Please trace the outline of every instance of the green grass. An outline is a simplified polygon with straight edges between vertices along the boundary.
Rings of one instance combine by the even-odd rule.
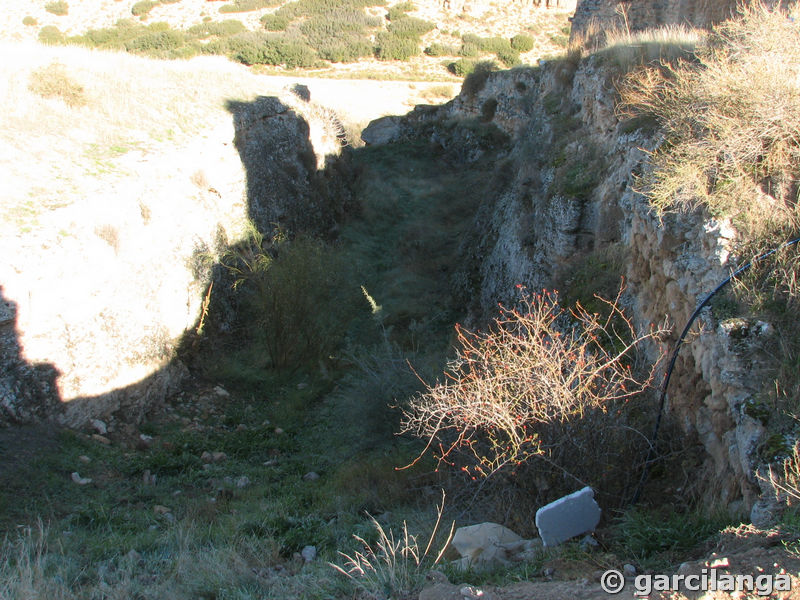
[[[478,168],[466,174],[451,166],[427,144],[356,150],[351,157],[361,173],[355,188],[363,211],[342,227],[339,251],[356,267],[360,280],[382,307],[374,313],[356,286],[362,307],[348,327],[347,342],[324,373],[313,363],[291,371],[271,369],[266,354],[241,339],[236,350],[219,353],[205,374],[231,391],[233,397],[209,402],[196,397],[197,391],[184,392],[173,408],[137,428],[154,438],[149,448],[118,441],[107,447],[82,434],[64,431],[22,469],[7,477],[0,498],[0,527],[11,536],[0,548],[0,572],[15,590],[31,588],[50,597],[77,598],[99,596],[107,583],[133,597],[345,598],[351,585],[333,575],[324,562],[337,560],[336,552],[357,549],[354,532],[370,542],[376,535],[367,515],[395,514],[387,524],[397,530],[403,518],[427,528],[430,509],[418,491],[435,483],[429,461],[399,472],[394,468],[412,463],[421,450],[419,441],[395,438],[398,411],[390,407],[419,389],[420,383],[406,363],[407,358],[423,376],[441,369],[449,330],[462,309],[449,303],[444,274],[458,265],[457,242],[487,181],[486,172]],[[300,570],[292,556],[309,543],[317,547],[321,560]],[[226,460],[205,465],[201,455],[205,452],[225,452]],[[70,479],[73,470],[93,482],[80,487]],[[321,476],[315,482],[302,478],[312,470]],[[27,533],[17,527],[21,522],[35,526]],[[280,577],[267,575],[277,567],[284,569]],[[47,525],[36,531],[38,518]],[[236,485],[245,476],[250,485]]]
[[[706,550],[704,544],[715,541],[720,531],[733,523],[731,518],[725,515],[710,515],[699,512],[680,513],[671,509],[663,511],[649,511],[639,508],[632,508],[622,515],[615,529],[615,539],[612,549],[619,555],[634,561],[638,568],[645,571],[665,572],[675,567],[693,553],[698,556]]]
[[[352,224],[342,235],[346,243],[368,267],[358,271],[364,273],[362,283],[382,308],[383,326],[395,328],[402,344],[410,343],[413,337],[418,345],[424,342],[428,331],[436,339],[445,334],[458,314],[448,303],[448,283],[445,274],[453,272],[458,265],[458,242],[486,186],[487,172],[479,168],[464,171],[443,165],[425,142],[362,149],[355,153],[353,159],[356,165],[366,171],[356,190],[362,204],[362,219]],[[416,334],[408,329],[415,322],[423,325]],[[398,253],[388,252],[388,248],[397,248]]]

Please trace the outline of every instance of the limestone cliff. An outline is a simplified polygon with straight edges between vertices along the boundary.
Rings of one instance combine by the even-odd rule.
[[[395,122],[394,136],[423,135],[451,153],[471,138],[462,132],[460,140],[444,124],[455,122],[493,124],[513,139],[514,151],[497,164],[493,190],[477,214],[472,234],[462,243],[463,266],[453,279],[453,287],[478,321],[492,314],[497,302],[513,302],[517,283],[535,289],[558,287],[567,296],[587,301],[594,292],[612,294],[621,274],[628,284],[624,301],[640,328],[666,321],[672,327],[673,337],[664,341],[662,351],[667,352],[700,300],[729,274],[732,266],[729,249],[735,233],[727,222],[716,220],[703,213],[656,215],[635,188],[635,176],[647,167],[646,150],[655,146],[658,133],[618,119],[614,110],[613,70],[596,55],[580,61],[561,60],[531,68],[491,74],[476,86],[473,79],[456,99],[439,109],[418,110],[402,123]],[[718,322],[706,310],[700,330],[681,352],[669,391],[667,412],[681,427],[686,438],[698,440],[706,454],[702,473],[695,474],[707,498],[740,513],[751,509],[760,494],[754,474],[758,460],[755,451],[765,432],[761,424],[746,413],[746,404],[760,388],[766,357],[750,350],[771,331],[767,323]],[[459,153],[467,169],[470,160],[481,160],[478,145],[473,153]]]

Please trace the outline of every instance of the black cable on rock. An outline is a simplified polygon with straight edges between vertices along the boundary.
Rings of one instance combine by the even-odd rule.
[[[631,501],[632,505],[638,503],[649,473],[650,466],[655,460],[654,455],[661,422],[665,406],[667,388],[682,344],[691,327],[703,308],[707,306],[713,296],[729,283],[755,264],[762,261],[782,249],[800,242],[800,238],[796,238],[783,244],[756,257],[746,264],[735,271],[706,296],[693,312],[676,343],[660,389],[659,409],[642,475]]]

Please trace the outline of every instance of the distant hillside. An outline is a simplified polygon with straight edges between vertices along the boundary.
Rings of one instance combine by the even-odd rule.
[[[319,75],[395,79],[446,79],[467,74],[475,61],[489,59],[506,68],[520,63],[535,64],[539,59],[562,51],[568,43],[574,1],[553,3],[512,2],[504,5],[484,2],[466,2],[359,0],[331,3],[318,0],[236,0],[212,3],[204,0],[140,1],[93,0],[88,2],[59,1],[35,6],[21,4],[11,7],[0,16],[0,35],[11,40],[38,40],[51,44],[74,44],[97,48],[121,50],[161,58],[185,58],[199,54],[221,54],[243,63],[313,71]]]

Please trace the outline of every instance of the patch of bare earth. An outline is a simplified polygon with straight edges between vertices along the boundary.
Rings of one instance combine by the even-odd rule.
[[[485,600],[562,600],[569,598],[580,598],[584,600],[648,598],[652,600],[739,600],[761,598],[788,600],[800,600],[800,555],[786,546],[786,542],[796,542],[792,535],[776,530],[761,531],[749,525],[723,532],[715,551],[704,559],[684,563],[674,570],[662,573],[642,573],[626,578],[623,591],[611,594],[599,583],[607,567],[592,562],[557,559],[544,563],[549,580],[525,581],[501,587],[489,586],[474,586],[446,582],[443,575],[434,573],[431,584],[420,593],[419,600],[464,600],[470,598]],[[776,578],[769,585],[763,576],[788,577],[790,590],[777,589]],[[717,589],[695,590],[695,581],[702,582],[704,577],[719,582]],[[729,590],[723,582],[726,575],[742,580],[739,589]],[[658,576],[669,576],[670,590],[656,584]],[[621,565],[612,568],[622,572]],[[754,587],[747,588],[751,580]],[[690,582],[687,590],[687,577]]]

